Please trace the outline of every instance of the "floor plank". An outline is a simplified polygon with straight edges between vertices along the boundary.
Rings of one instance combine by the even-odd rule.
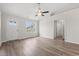
[[[63,42],[65,41],[61,39],[62,40],[58,39],[60,40],[57,39],[53,40],[54,39],[50,39],[39,37],[35,37],[37,38],[32,38],[17,40],[4,42],[0,48],[0,56],[79,56],[79,45],[67,42]]]

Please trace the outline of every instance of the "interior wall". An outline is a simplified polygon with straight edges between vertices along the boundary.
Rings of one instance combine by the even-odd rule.
[[[54,23],[54,20],[64,20],[64,38],[66,42],[69,42],[79,44],[79,8],[75,9],[59,14],[57,15],[55,15],[51,17],[50,18],[46,17],[39,19],[41,20],[40,23],[40,36],[43,37],[50,38],[54,38],[54,25],[53,27]]]
[[[16,16],[10,14],[2,13],[2,19],[1,17],[2,21],[2,41],[4,42],[5,41],[17,39],[21,39],[30,37],[34,37],[38,36],[38,30],[37,29],[38,25],[37,22],[39,21],[32,21],[35,22],[36,26],[35,24],[35,32],[31,33],[33,32],[29,33],[27,32],[25,26],[24,28],[25,24],[25,21],[30,19],[27,19]],[[9,21],[12,19],[14,19],[16,22],[16,27],[12,26],[9,25]]]
[[[53,21],[55,19],[60,20],[64,20],[64,33],[65,41],[74,43],[79,44],[79,8],[71,10],[67,12],[66,12],[53,16],[52,17]]]
[[[54,33],[53,35],[54,30],[53,26],[54,28],[54,21],[50,18],[52,17],[43,16],[45,17],[42,17],[38,20],[40,20],[39,25],[39,29],[40,37],[43,37],[53,39],[54,37]]]

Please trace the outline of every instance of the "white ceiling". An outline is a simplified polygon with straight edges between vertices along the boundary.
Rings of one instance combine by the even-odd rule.
[[[12,14],[18,16],[27,18],[25,17],[30,17],[33,16],[31,17],[35,16],[37,8],[38,8],[38,5],[35,3],[36,4],[32,3],[0,3],[0,5],[1,11],[7,13]],[[41,3],[41,8],[45,10],[49,10],[49,14],[45,14],[48,15],[50,15],[52,12],[58,14],[58,13],[67,11],[72,9],[77,8],[79,7],[79,3]]]

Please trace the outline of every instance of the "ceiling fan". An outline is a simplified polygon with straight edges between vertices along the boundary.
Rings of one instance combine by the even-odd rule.
[[[48,13],[49,13],[49,11],[45,11],[41,9],[40,4],[41,3],[37,3],[38,5],[38,9],[35,16],[46,16],[43,14]]]

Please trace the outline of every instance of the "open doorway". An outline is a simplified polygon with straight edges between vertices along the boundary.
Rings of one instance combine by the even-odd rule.
[[[54,20],[54,39],[63,39],[64,41],[64,21],[62,20]]]

